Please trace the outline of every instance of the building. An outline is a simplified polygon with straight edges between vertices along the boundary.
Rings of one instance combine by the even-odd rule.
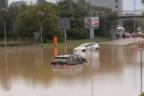
[[[15,6],[19,7],[25,5],[27,5],[27,2],[25,1],[15,1],[17,2],[13,2],[9,5],[11,6]]]
[[[0,8],[4,8],[8,7],[8,0],[0,0]]]
[[[37,4],[44,4],[46,1],[47,0],[37,0]]]
[[[108,8],[113,10],[111,11],[115,11],[119,14],[117,15],[121,15],[122,14],[123,6],[123,0],[86,0],[84,1],[88,2],[92,5],[102,7]],[[79,0],[73,0],[75,2]],[[58,0],[61,1],[63,0]]]
[[[103,7],[111,9],[114,11],[116,11],[119,15],[122,14],[123,6],[123,0],[87,0],[88,2],[91,1],[90,4],[95,5],[101,7]]]

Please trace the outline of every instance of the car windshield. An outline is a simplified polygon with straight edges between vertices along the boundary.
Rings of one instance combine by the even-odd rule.
[[[90,44],[91,43],[86,43],[79,45],[79,47],[84,47]]]
[[[91,42],[93,43],[85,43],[78,46],[80,47],[86,47],[95,45],[97,43]]]

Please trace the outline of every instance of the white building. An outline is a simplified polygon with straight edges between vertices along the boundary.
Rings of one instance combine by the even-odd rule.
[[[96,6],[108,8],[113,10],[114,11],[115,11],[119,14],[117,15],[121,15],[123,10],[123,0],[85,0],[85,1],[90,3],[91,5],[95,5]],[[79,1],[77,0],[72,0],[75,1]],[[61,1],[63,0],[58,0]]]
[[[27,5],[27,2],[25,1],[17,1],[13,2],[9,5],[11,6],[15,6],[19,7],[25,5]]]
[[[123,0],[87,0],[88,2],[91,1],[91,3],[90,4],[102,7],[104,7],[112,9],[114,11],[118,12],[119,15],[122,11],[123,9]]]

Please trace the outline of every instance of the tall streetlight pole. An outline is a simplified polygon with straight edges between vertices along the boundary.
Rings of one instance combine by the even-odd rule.
[[[89,14],[90,26],[89,25],[90,29],[90,41],[92,42],[94,38],[94,28],[92,28],[92,19],[93,13],[92,9],[93,11],[92,6],[92,0],[89,0]]]
[[[4,35],[4,39],[5,53],[5,65],[6,67],[5,68],[7,76],[8,76],[8,71],[7,58],[7,32],[6,25],[7,25],[5,17],[4,18],[3,25]],[[5,14],[9,11],[7,10],[9,9],[3,8],[0,10],[6,13]]]
[[[136,0],[133,0],[134,12],[134,34],[136,31],[136,20],[135,16],[136,6]]]
[[[3,23],[4,27],[4,36],[5,48],[6,50],[7,42],[7,34],[6,25],[6,21],[4,19],[4,25]]]
[[[43,27],[41,22],[40,26],[40,30],[41,38],[41,45],[43,45]]]
[[[7,43],[7,34],[6,25],[6,21],[4,17],[3,27],[4,31],[4,43],[6,49]],[[6,13],[8,12],[8,9],[4,8],[1,9],[1,10]]]
[[[41,41],[41,46],[43,43],[43,30],[42,19],[41,21],[39,17],[40,29]],[[44,16],[44,13],[40,11],[40,12],[37,13],[41,16]]]

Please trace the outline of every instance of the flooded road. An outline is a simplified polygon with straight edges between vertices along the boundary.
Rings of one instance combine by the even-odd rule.
[[[86,55],[88,59],[89,63],[82,65],[60,66],[51,66],[50,63],[53,57],[57,52],[62,53],[61,51],[62,49],[57,50],[53,48],[45,47],[46,48],[37,47],[15,48],[9,48],[5,51],[0,48],[0,96],[138,96],[140,93],[140,57],[139,52],[134,45],[132,46],[121,47],[109,46],[101,46],[101,49],[99,53],[95,53],[93,52],[90,56]],[[68,48],[68,52],[71,53],[73,48]],[[144,58],[144,52],[143,55]]]

